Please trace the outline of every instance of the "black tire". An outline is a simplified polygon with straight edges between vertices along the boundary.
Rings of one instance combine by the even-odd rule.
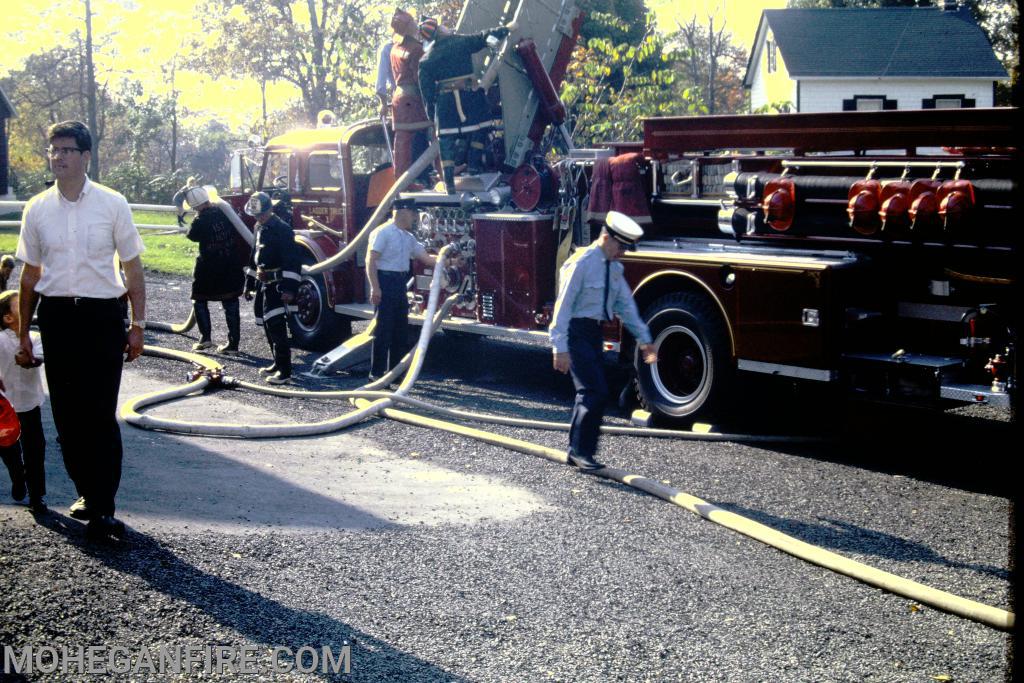
[[[638,346],[634,352],[637,392],[642,406],[661,423],[686,424],[698,419],[710,419],[721,413],[730,397],[735,373],[725,322],[709,300],[699,294],[684,292],[666,295],[656,301],[643,313],[659,355],[657,364],[648,365],[643,361]]]
[[[299,309],[287,316],[293,345],[298,348],[313,351],[332,350],[351,335],[351,320],[336,313],[329,305],[325,283],[322,275],[318,274],[314,275],[302,274],[294,304]]]

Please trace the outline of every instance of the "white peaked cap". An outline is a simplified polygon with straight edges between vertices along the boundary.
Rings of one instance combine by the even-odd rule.
[[[643,237],[644,231],[635,221],[624,214],[616,211],[608,211],[605,222],[609,233],[612,237],[630,247],[635,247],[635,244]]]

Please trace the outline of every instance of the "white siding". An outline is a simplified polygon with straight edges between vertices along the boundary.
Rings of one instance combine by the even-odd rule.
[[[851,99],[857,95],[883,95],[888,98],[897,100],[897,109],[921,109],[922,100],[939,95],[959,94],[969,99],[974,99],[976,107],[992,107],[993,83],[992,79],[805,79],[800,81],[799,112],[830,112],[843,110],[843,99]]]
[[[753,78],[750,89],[750,94],[751,110],[756,110],[766,104],[767,97],[765,84],[759,58],[756,64]]]

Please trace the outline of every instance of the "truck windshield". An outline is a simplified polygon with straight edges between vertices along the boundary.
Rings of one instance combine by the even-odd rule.
[[[259,170],[258,156],[255,160],[251,150],[236,150],[233,154],[230,163],[228,189],[233,192],[242,192],[251,191],[255,184],[254,179]]]
[[[272,188],[283,189],[289,189],[289,167],[290,153],[271,153],[267,154],[266,167],[262,182],[262,189],[268,189]]]
[[[368,175],[391,163],[391,160],[386,147],[382,144],[371,144],[367,145],[352,145],[350,148],[352,171],[354,175]]]
[[[310,191],[336,191],[340,189],[341,183],[340,167],[337,152],[316,152],[309,156],[308,183]]]

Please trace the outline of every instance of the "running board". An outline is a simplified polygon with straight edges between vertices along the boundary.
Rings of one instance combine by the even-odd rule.
[[[487,323],[483,323],[467,318],[449,316],[442,321],[441,330],[449,330],[491,337],[548,342],[549,334],[546,329],[527,330],[500,326]],[[368,304],[337,304],[334,311],[341,315],[357,319],[372,319],[374,314],[374,308]],[[410,312],[408,319],[410,325],[423,326],[423,315]]]
[[[315,361],[307,374],[314,377],[321,377],[333,372],[344,370],[369,360],[372,346],[376,321],[372,320],[366,330],[352,336],[336,348],[323,355]]]

